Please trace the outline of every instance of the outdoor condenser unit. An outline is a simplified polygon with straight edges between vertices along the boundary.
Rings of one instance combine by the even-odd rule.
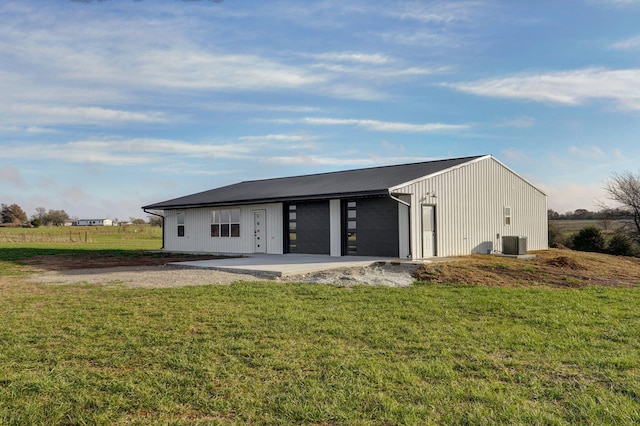
[[[509,255],[525,255],[527,252],[527,236],[502,236],[502,253]]]

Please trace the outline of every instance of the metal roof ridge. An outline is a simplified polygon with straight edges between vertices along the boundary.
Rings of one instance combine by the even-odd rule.
[[[319,176],[333,174],[380,169],[385,168],[397,167],[431,163],[469,159],[469,160],[479,158],[485,157],[489,154],[485,155],[478,155],[461,157],[451,158],[445,158],[437,160],[423,161],[408,163],[393,164],[387,165],[368,167],[364,167],[355,169],[339,170],[326,172],[314,173],[299,175],[289,176],[258,179],[237,182],[226,186],[230,186],[247,183],[268,181],[271,180],[278,180],[295,178]]]

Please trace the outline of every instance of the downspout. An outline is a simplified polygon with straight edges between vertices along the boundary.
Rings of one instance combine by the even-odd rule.
[[[165,246],[165,217],[162,215],[149,211],[148,210],[143,208],[143,211],[148,214],[156,216],[162,218],[162,245],[161,250],[164,250]]]

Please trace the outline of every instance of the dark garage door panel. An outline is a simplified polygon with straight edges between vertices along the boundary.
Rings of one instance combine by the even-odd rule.
[[[395,257],[399,257],[399,237],[398,204],[393,200],[389,198],[366,198],[356,200],[357,206],[357,255],[364,256],[374,256]]]
[[[318,201],[316,202],[302,202],[296,203],[297,229],[297,248],[296,252],[300,253],[315,254],[330,254],[330,218],[329,201]]]

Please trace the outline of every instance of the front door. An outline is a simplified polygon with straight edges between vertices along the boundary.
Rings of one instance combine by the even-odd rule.
[[[431,205],[422,205],[422,258],[434,257],[436,255],[435,210],[435,206]]]
[[[254,210],[254,253],[266,253],[266,210]]]

